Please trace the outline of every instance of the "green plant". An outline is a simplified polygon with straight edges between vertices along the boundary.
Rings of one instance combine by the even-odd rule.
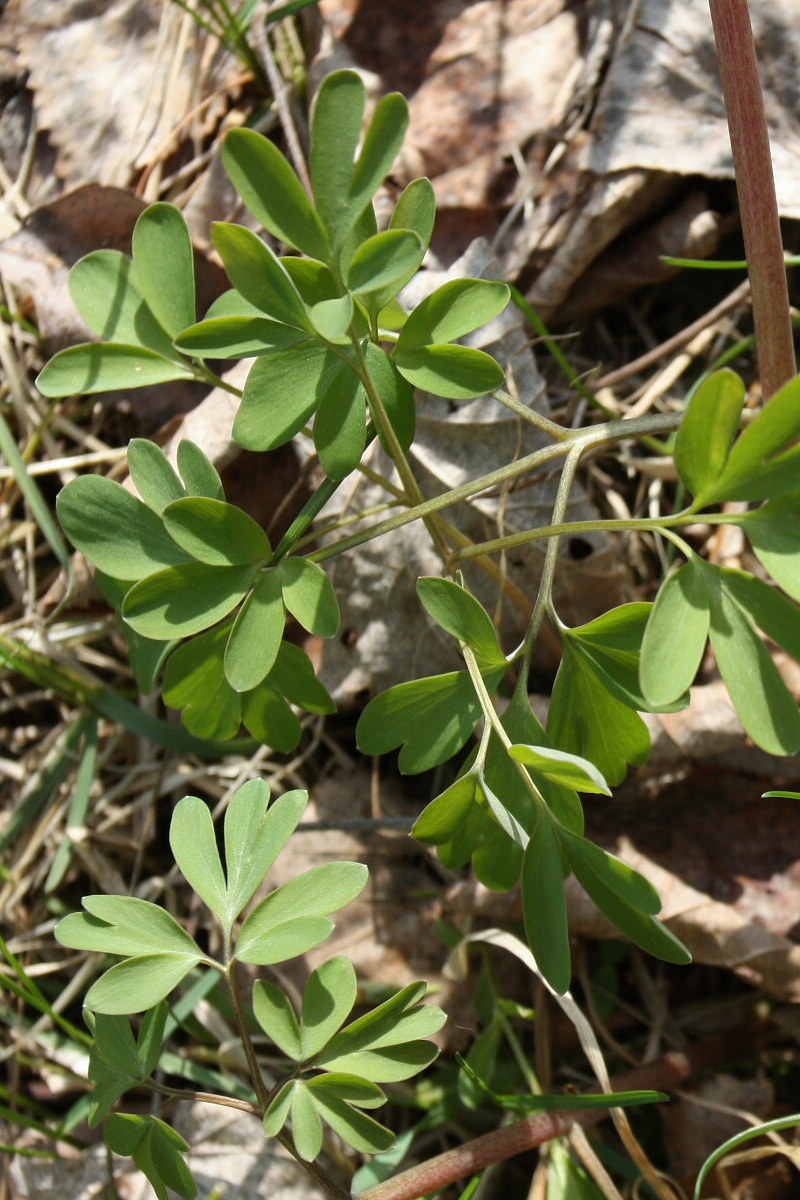
[[[462,646],[465,670],[397,685],[369,703],[359,722],[358,743],[370,755],[400,749],[400,770],[412,773],[436,767],[460,752],[482,719],[484,731],[456,781],[423,812],[413,831],[454,868],[469,861],[484,884],[503,891],[521,879],[527,935],[548,979],[562,992],[569,985],[570,961],[562,876],[570,870],[612,921],[643,948],[670,961],[687,962],[686,950],[656,918],[661,901],[647,880],[584,838],[580,793],[605,793],[648,754],[649,738],[638,712],[684,707],[708,637],[745,728],[757,743],[775,754],[800,749],[800,715],[757,630],[799,655],[794,602],[749,573],[714,568],[689,548],[678,530],[696,522],[740,524],[765,568],[793,599],[800,598],[800,577],[791,542],[796,510],[800,383],[791,380],[741,433],[745,386],[729,371],[716,372],[695,391],[685,413],[565,430],[539,418],[553,443],[518,462],[424,502],[405,453],[414,435],[413,384],[457,401],[499,387],[503,372],[488,355],[455,342],[503,309],[509,294],[504,284],[470,279],[447,283],[406,315],[395,297],[419,266],[433,228],[434,202],[426,179],[408,185],[386,230],[376,234],[371,200],[400,146],[408,114],[400,96],[379,103],[356,158],[365,98],[359,78],[345,71],[328,77],[319,92],[312,125],[312,201],[277,148],[256,133],[238,129],[225,141],[225,166],[249,209],[272,234],[310,257],[278,257],[253,232],[219,223],[212,235],[234,287],[196,324],[190,241],[178,211],[163,203],[145,211],[136,226],[132,260],[110,251],[87,256],[72,272],[72,293],[87,322],[107,339],[61,352],[43,370],[38,386],[48,395],[118,385],[121,379],[210,375],[204,357],[256,355],[233,429],[238,442],[255,451],[282,445],[309,421],[327,480],[275,550],[252,519],[224,500],[218,475],[195,445],[180,445],[177,474],[157,446],[141,440],[131,443],[128,465],[141,499],[101,476],[76,478],[59,496],[58,513],[71,540],[97,566],[99,583],[120,613],[140,687],[148,689],[165,660],[163,695],[195,737],[232,738],[241,727],[281,751],[295,747],[302,731],[291,705],[322,713],[333,707],[302,651],[283,638],[287,611],[311,633],[331,637],[340,623],[335,595],[319,562],[415,518],[424,520],[453,578],[419,580],[419,596],[430,618]],[[559,535],[602,529],[650,530],[670,540],[687,561],[666,579],[654,604],[629,603],[573,630],[562,623],[551,599]],[[674,463],[691,501],[674,515],[628,521],[564,522],[572,481],[584,456],[619,440],[676,431]],[[438,514],[464,497],[562,458],[565,462],[551,524],[477,545],[453,546]],[[400,473],[407,508],[364,531],[304,556],[293,551],[322,502],[358,464],[376,432]],[[549,542],[542,581],[526,638],[510,655],[501,648],[489,616],[465,587],[459,569],[470,560],[537,540]],[[546,731],[533,714],[527,695],[528,666],[545,612],[561,634],[563,654]],[[491,696],[512,669],[517,675],[511,703],[501,719]],[[739,500],[766,502],[752,511],[727,513],[725,504]]]
[[[109,1112],[128,1090],[145,1086],[172,1098],[195,1096],[151,1079],[162,1058],[169,1009],[167,997],[184,981],[211,970],[223,978],[248,1066],[252,1095],[247,1098],[202,1094],[207,1102],[228,1104],[259,1116],[267,1135],[277,1137],[306,1164],[318,1158],[323,1142],[323,1122],[358,1151],[385,1151],[394,1136],[366,1112],[386,1103],[381,1084],[406,1080],[431,1062],[438,1050],[426,1037],[441,1028],[446,1016],[438,1007],[422,1004],[426,984],[409,984],[376,1008],[346,1024],[356,1001],[356,971],[341,955],[320,964],[308,977],[299,1015],[283,989],[268,979],[255,980],[248,1019],[237,977],[238,964],[269,966],[299,957],[322,942],[334,928],[329,916],[359,894],[367,881],[367,867],[355,862],[334,862],[311,868],[269,893],[244,915],[267,873],[299,823],[309,799],[305,792],[288,792],[270,805],[267,785],[253,779],[233,794],[224,817],[224,867],[209,809],[200,798],[187,796],[175,807],[170,829],[170,846],[181,872],[211,913],[219,933],[219,957],[204,951],[162,906],[130,896],[86,896],[82,912],[66,916],[57,926],[56,939],[69,948],[94,951],[120,959],[96,980],[84,998],[93,1038],[88,1078],[95,1084],[88,1112],[91,1127],[102,1121],[109,1148],[132,1157],[163,1200],[168,1187],[189,1198],[197,1192],[181,1155],[188,1147],[159,1117]],[[284,1057],[288,1069],[276,1080],[265,1082],[250,1032],[252,1018]],[[135,1037],[128,1014],[145,1013]]]
[[[762,640],[762,633],[799,658],[800,557],[797,547],[800,382],[787,360],[781,303],[756,320],[768,405],[754,417],[745,410],[745,386],[730,370],[717,371],[699,383],[684,412],[566,429],[514,402],[502,389],[503,371],[493,358],[458,342],[504,309],[510,292],[502,282],[450,281],[407,313],[397,296],[419,268],[431,237],[436,208],[430,182],[418,178],[401,193],[387,230],[378,233],[372,200],[391,167],[408,123],[406,103],[396,94],[382,99],[363,133],[364,85],[347,71],[330,74],[319,89],[311,124],[310,195],[277,147],[247,128],[233,131],[224,144],[224,166],[247,208],[271,236],[300,254],[280,256],[248,229],[219,222],[212,236],[233,287],[196,321],[191,244],[178,210],[155,204],[137,222],[132,257],[101,250],[76,264],[69,283],[79,312],[101,340],[61,352],[45,367],[37,383],[47,397],[190,377],[225,386],[206,361],[255,356],[233,430],[237,443],[255,452],[277,448],[309,425],[326,478],[276,548],[251,518],[225,500],[218,474],[196,445],[182,443],[175,470],[151,442],[132,442],[128,466],[140,497],[96,475],[76,479],[61,492],[57,511],[67,535],[97,568],[97,580],[121,618],[139,688],[149,691],[163,666],[163,697],[197,739],[232,739],[241,729],[281,751],[296,747],[302,732],[294,707],[328,713],[333,705],[303,652],[283,638],[287,612],[314,635],[333,637],[340,623],[336,598],[320,563],[412,521],[422,521],[442,559],[444,577],[419,580],[419,598],[430,619],[459,644],[463,670],[400,684],[371,700],[358,723],[358,745],[368,755],[398,750],[401,771],[422,772],[455,758],[482,727],[452,783],[423,811],[413,830],[452,868],[470,863],[478,879],[497,891],[521,884],[526,935],[545,980],[563,994],[572,975],[563,882],[570,872],[624,935],[667,962],[688,963],[688,951],[657,918],[661,901],[648,880],[584,837],[581,794],[605,794],[648,755],[650,741],[639,713],[683,708],[709,639],[745,729],[757,744],[777,755],[800,750],[800,715]],[[407,454],[414,438],[414,387],[457,401],[492,392],[549,439],[542,450],[425,500]],[[627,603],[576,629],[565,626],[552,599],[560,537],[600,530],[643,531],[668,540],[685,561],[662,584],[654,603]],[[567,501],[584,458],[621,442],[674,436],[674,464],[688,503],[662,518],[569,522]],[[462,544],[441,514],[462,500],[546,467],[562,470],[550,524],[477,544]],[[492,620],[464,583],[466,565],[537,540],[547,542],[541,585],[523,643],[509,651],[500,646]],[[401,511],[311,553],[301,553],[311,523],[377,436],[394,466],[401,485],[384,482]],[[740,525],[773,585],[748,572],[716,568],[693,551],[679,531],[696,523]],[[528,700],[529,667],[545,615],[556,628],[564,650],[545,729]],[[271,1127],[291,1109],[307,1150],[318,1144],[310,1097],[297,1079],[270,1100]],[[96,937],[95,920],[120,901],[95,897],[86,917],[68,918],[59,935]],[[208,960],[172,925],[175,980]],[[758,240],[748,247],[754,278],[770,253]],[[291,1017],[272,1027],[296,1050]],[[115,936],[92,947],[128,953]],[[210,898],[187,876],[218,917],[221,891]],[[503,685],[512,691],[502,715],[496,696]],[[112,985],[99,981],[89,1006]]]

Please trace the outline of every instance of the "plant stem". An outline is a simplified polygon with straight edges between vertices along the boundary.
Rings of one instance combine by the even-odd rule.
[[[357,1194],[356,1200],[416,1200],[497,1163],[567,1133],[573,1125],[591,1126],[605,1119],[609,1110],[586,1109],[577,1111],[537,1112],[443,1153]],[[613,1091],[643,1088],[669,1090],[678,1087],[700,1067],[716,1061],[730,1048],[727,1040],[711,1039],[686,1053],[672,1052],[655,1061],[633,1069],[612,1079]]]
[[[751,288],[757,353],[764,398],[768,399],[796,374],[796,369],[786,273],[764,103],[747,0],[709,0],[729,128],[743,234]]]
[[[679,427],[684,414],[659,414],[623,421],[618,420],[600,425],[588,430],[577,430],[563,441],[536,451],[516,461],[415,506],[386,520],[309,555],[313,561],[321,562],[416,520],[422,519],[505,482],[537,470],[567,455],[576,443],[582,442],[583,451],[613,442],[631,440],[653,433],[672,432]],[[613,521],[609,527],[619,527]]]
[[[228,960],[226,964],[224,977],[232,1003],[237,1028],[248,1066],[252,1084],[259,1102],[258,1115],[263,1117],[269,1104],[269,1095],[258,1062],[253,1043],[251,1039],[243,1006],[235,978],[236,964],[235,960]]]
[[[358,360],[361,378],[368,398],[371,414],[385,445],[389,452],[398,473],[409,503],[417,507],[423,503],[424,499],[402,446],[392,425],[380,394],[370,373],[363,347],[359,339],[354,336],[351,341]],[[435,522],[426,515],[423,519],[429,534],[442,560],[446,562],[449,557],[448,548]]]
[[[548,543],[535,605],[524,640],[522,657],[525,665],[519,676],[518,688],[527,687],[527,679],[529,666],[542,620],[551,600],[552,588],[557,564],[560,534],[554,534]],[[565,461],[560,480],[552,516],[551,528],[557,528],[563,524],[575,475],[583,452],[583,445],[574,443]]]

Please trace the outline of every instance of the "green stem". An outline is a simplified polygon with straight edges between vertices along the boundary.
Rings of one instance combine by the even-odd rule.
[[[550,604],[553,584],[557,563],[560,534],[554,534],[549,541],[546,552],[536,601],[523,644],[522,655],[523,666],[517,684],[517,688],[527,687],[527,679],[530,662],[543,617]],[[559,483],[552,517],[551,528],[557,528],[563,525],[574,479],[584,448],[579,444],[575,444],[566,459]]]
[[[186,1089],[174,1088],[148,1080],[145,1085],[151,1090],[159,1094],[172,1099],[206,1103],[231,1108],[248,1113],[260,1118],[261,1114],[258,1106],[248,1101],[233,1097]]]
[[[472,480],[318,551],[309,556],[314,561],[321,562],[416,520],[422,519],[510,480],[535,471],[569,454],[573,446],[579,442],[583,445],[583,452],[610,443],[633,439],[651,434],[672,432],[679,427],[684,414],[655,414],[644,417],[606,423],[587,430],[570,431],[569,438],[552,446],[545,447],[503,467]],[[609,527],[618,527],[613,521]]]
[[[418,507],[423,504],[424,498],[412,469],[389,418],[379,392],[369,371],[363,346],[358,338],[354,336],[351,341],[359,363],[361,377],[368,399],[371,412],[385,446],[387,448],[397,470],[409,503]],[[443,561],[447,561],[449,557],[449,550],[435,522],[425,516],[423,520],[436,549]]]
[[[757,352],[764,396],[767,400],[795,375],[796,370],[787,281],[764,102],[747,0],[709,0],[729,128],[746,256],[751,286]]]

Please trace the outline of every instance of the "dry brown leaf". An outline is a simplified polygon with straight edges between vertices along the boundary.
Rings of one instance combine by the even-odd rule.
[[[196,58],[198,27],[175,5],[146,0],[30,0],[15,0],[4,15],[4,23],[13,29],[23,66],[28,70],[38,126],[47,130],[58,151],[57,174],[72,185],[94,180],[109,184],[127,185],[135,167],[145,164],[152,155],[163,153],[165,140],[192,106],[193,70]]]
[[[730,146],[707,0],[640,0],[628,10],[636,16],[630,36],[619,39],[610,69],[601,89],[585,153],[585,167],[600,175],[638,167],[715,178],[733,178]],[[800,116],[797,63],[800,58],[800,35],[796,0],[750,0],[751,18],[758,52],[770,130],[779,206],[784,217],[800,218]]]

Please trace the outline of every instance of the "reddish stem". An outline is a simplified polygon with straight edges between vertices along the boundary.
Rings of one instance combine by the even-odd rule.
[[[729,129],[746,255],[751,285],[756,344],[763,394],[767,400],[796,373],[793,336],[783,250],[764,103],[747,0],[709,0]]]
[[[608,1109],[586,1109],[571,1111],[538,1112],[475,1139],[413,1167],[390,1179],[358,1193],[356,1200],[415,1200],[483,1170],[488,1166],[538,1146],[557,1136],[564,1136],[575,1123],[585,1127],[598,1123],[608,1116]],[[730,1048],[728,1039],[713,1038],[687,1053],[672,1052],[655,1061],[614,1077],[612,1083],[614,1091],[639,1089],[670,1090],[679,1086],[701,1067],[717,1060]]]

